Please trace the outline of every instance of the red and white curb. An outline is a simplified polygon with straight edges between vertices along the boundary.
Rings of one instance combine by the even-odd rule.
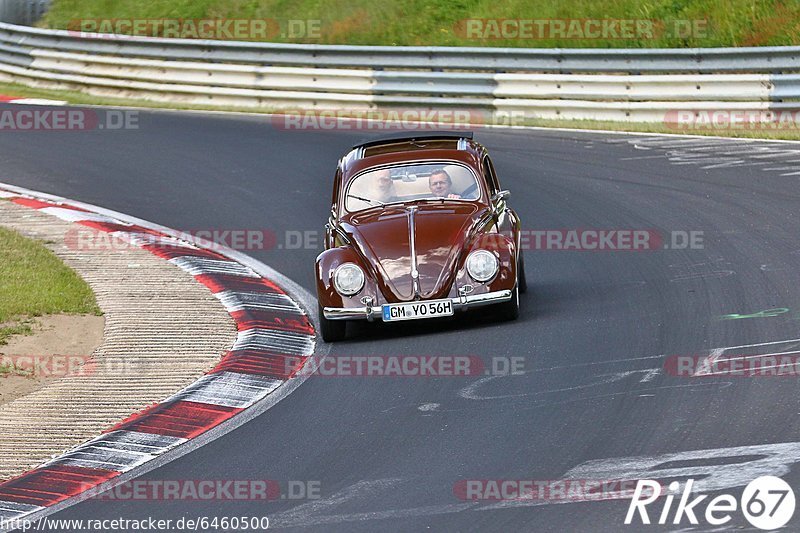
[[[159,403],[131,416],[100,436],[28,472],[0,484],[0,522],[41,515],[43,511],[68,506],[67,501],[90,489],[105,487],[127,478],[124,474],[152,462],[155,469],[165,453],[196,439],[202,444],[214,438],[226,421],[258,404],[252,411],[262,412],[294,390],[304,378],[295,375],[315,350],[315,329],[298,300],[309,306],[308,297],[295,297],[301,290],[284,277],[252,259],[230,249],[207,249],[190,240],[178,239],[172,230],[101,208],[0,183],[0,196],[20,205],[124,239],[168,261],[191,274],[217,297],[233,318],[238,329],[237,339],[215,368],[191,385]],[[240,424],[227,424],[228,431],[250,419],[244,414]],[[292,285],[292,297],[280,285]]]
[[[6,103],[30,105],[57,106],[66,105],[68,101],[53,100],[34,98],[24,98],[4,95],[0,95],[0,103]]]

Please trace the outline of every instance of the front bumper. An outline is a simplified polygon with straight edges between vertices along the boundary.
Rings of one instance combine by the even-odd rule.
[[[510,289],[474,295],[467,295],[450,298],[454,311],[460,311],[476,307],[506,302],[512,299],[513,293]],[[371,321],[376,319],[383,320],[382,305],[367,307],[355,307],[347,308],[323,307],[324,318],[331,320],[367,320]]]

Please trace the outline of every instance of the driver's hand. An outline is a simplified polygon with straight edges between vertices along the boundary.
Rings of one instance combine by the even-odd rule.
[[[456,194],[450,194],[446,197],[449,199],[461,199],[461,196]]]

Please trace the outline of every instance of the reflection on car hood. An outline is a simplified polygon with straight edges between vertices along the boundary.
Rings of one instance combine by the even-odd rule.
[[[447,297],[456,273],[458,259],[465,244],[471,239],[474,227],[487,208],[474,203],[445,201],[434,203],[420,203],[415,216],[415,244],[421,296],[426,299]],[[404,204],[380,209],[371,209],[351,216],[342,226],[351,237],[355,245],[368,261],[366,267],[371,269],[381,291],[389,302],[414,300],[410,238],[409,212]]]

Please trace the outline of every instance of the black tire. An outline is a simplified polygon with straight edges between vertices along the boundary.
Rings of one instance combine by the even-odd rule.
[[[497,305],[498,313],[500,318],[505,321],[512,321],[517,319],[519,315],[519,285],[517,285],[513,291],[511,300]]]
[[[321,335],[324,342],[337,342],[345,339],[346,333],[346,321],[338,320],[328,320],[324,315],[322,306],[318,305]]]
[[[526,293],[528,289],[525,270],[524,257],[522,250],[518,250],[518,273],[517,273],[519,292],[522,294]]]

